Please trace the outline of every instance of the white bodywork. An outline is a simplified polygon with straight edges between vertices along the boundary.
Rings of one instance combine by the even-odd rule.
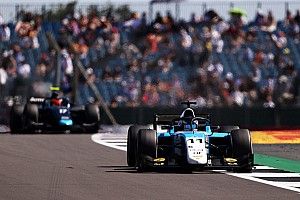
[[[188,137],[190,138],[186,138],[187,156],[187,162],[190,164],[207,164],[207,149],[205,143],[205,139],[200,137]]]

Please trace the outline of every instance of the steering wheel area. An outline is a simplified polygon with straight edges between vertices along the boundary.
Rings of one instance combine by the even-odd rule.
[[[172,125],[176,128],[174,129],[183,130],[195,130],[193,129],[201,130],[205,130],[205,127],[210,124],[210,120],[206,118],[202,117],[193,117],[195,118],[187,117],[180,117],[182,118],[177,118],[172,120]]]
[[[197,130],[204,130],[206,129],[204,128],[210,124],[210,120],[208,118],[200,117],[194,117],[191,121],[191,125],[195,124],[197,125],[196,129],[197,127]]]

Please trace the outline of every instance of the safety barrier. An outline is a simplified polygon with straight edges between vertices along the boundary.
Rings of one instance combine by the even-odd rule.
[[[242,127],[254,129],[277,129],[286,128],[291,129],[300,127],[300,107],[282,107],[280,108],[269,109],[261,108],[220,108],[200,109],[196,109],[196,113],[206,113],[211,114],[212,123],[216,125],[238,125]],[[111,108],[112,113],[116,119],[119,124],[148,124],[152,123],[154,114],[178,114],[183,108],[167,108],[159,107],[151,108],[147,107],[127,108]],[[108,123],[109,121],[106,115],[101,115],[102,123]]]
[[[196,109],[196,113],[205,113],[211,115],[212,124],[217,125],[237,125],[244,128],[249,128],[253,130],[266,129],[295,129],[300,128],[300,107],[282,107],[280,108],[269,109],[259,108],[220,108],[200,109]],[[151,124],[153,121],[154,114],[177,114],[181,112],[183,108],[176,108],[156,107],[152,108],[148,107],[137,107],[135,108],[121,107],[119,108],[111,108],[111,111],[116,120],[119,124]],[[4,102],[0,103],[0,124],[8,124],[9,120],[9,113],[10,107],[6,104]],[[101,124],[109,124],[111,123],[109,119],[103,110],[101,112]]]

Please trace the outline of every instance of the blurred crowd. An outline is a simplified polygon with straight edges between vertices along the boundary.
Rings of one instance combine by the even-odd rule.
[[[175,106],[184,100],[190,100],[197,101],[199,107],[262,106],[268,108],[278,106],[298,104],[300,57],[300,15],[299,10],[294,14],[287,10],[285,19],[276,21],[271,11],[264,13],[258,9],[255,19],[245,22],[243,12],[235,8],[230,12],[231,18],[226,21],[213,10],[209,10],[202,17],[192,13],[190,20],[186,21],[182,20],[176,21],[169,11],[164,15],[157,13],[155,19],[151,22],[147,21],[146,13],[132,13],[128,19],[122,20],[113,15],[103,16],[92,12],[86,15],[75,13],[68,15],[58,23],[43,21],[43,16],[30,13],[25,13],[20,21],[15,24],[8,24],[0,17],[0,89],[1,96],[30,95],[45,96],[50,86],[56,79],[55,71],[58,65],[61,71],[60,87],[64,95],[71,96],[74,89],[74,71],[77,58],[86,70],[87,78],[80,75],[77,91],[77,103],[81,104],[96,98],[93,92],[89,87],[90,83],[95,84],[107,104],[113,107],[126,106],[132,107],[141,106]],[[52,31],[56,38],[62,54],[57,55],[52,46],[48,43],[45,35],[46,31]]]

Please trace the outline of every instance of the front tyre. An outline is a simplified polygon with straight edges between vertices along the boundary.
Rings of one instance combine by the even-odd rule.
[[[88,104],[85,106],[85,110],[86,122],[88,125],[86,128],[86,132],[89,133],[94,133],[98,132],[99,128],[100,118],[100,110],[98,105],[94,104]]]
[[[38,123],[39,116],[39,112],[38,107],[36,104],[28,103],[25,105],[24,112],[24,126],[25,130],[27,133],[31,133],[31,132],[35,131],[35,123]]]
[[[19,133],[23,131],[24,123],[23,117],[24,105],[13,105],[11,109],[10,116],[10,127],[11,133]]]
[[[154,159],[157,158],[157,141],[156,132],[155,130],[147,129],[141,129],[138,134],[137,143],[136,161],[136,165],[139,172],[142,172],[146,170],[148,166],[147,163],[147,159],[150,158]]]
[[[238,163],[241,167],[234,171],[239,172],[251,172],[254,163],[253,159],[254,157],[252,143],[250,133],[248,129],[239,129],[235,130],[231,130],[232,153],[232,157],[238,160]]]
[[[144,129],[146,127],[137,125],[133,125],[128,128],[127,142],[127,163],[129,167],[133,167],[136,166],[136,157],[137,143],[138,133],[140,129]]]

